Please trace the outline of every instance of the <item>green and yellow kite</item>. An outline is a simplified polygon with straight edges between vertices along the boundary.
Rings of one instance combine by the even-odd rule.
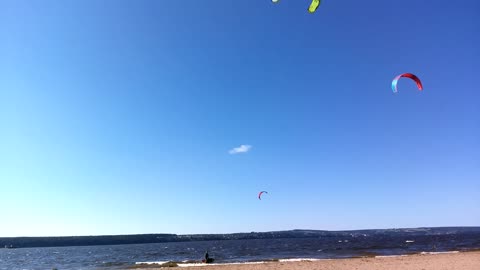
[[[312,1],[308,9],[308,10],[310,13],[314,13],[320,4],[321,2],[321,0],[312,0]]]
[[[312,0],[312,1],[308,9],[308,10],[310,13],[314,13],[320,4],[321,2],[321,0]],[[274,3],[278,3],[280,1],[278,0],[270,0]]]

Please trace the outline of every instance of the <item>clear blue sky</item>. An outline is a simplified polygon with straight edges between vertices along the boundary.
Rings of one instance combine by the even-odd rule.
[[[221,1],[129,1],[115,0],[97,1],[1,0],[0,9],[0,236],[75,235],[149,233],[216,233],[304,228],[329,230],[429,226],[480,225],[480,93],[477,86],[480,67],[480,4],[478,0],[448,1],[325,0],[314,15],[306,13],[309,1],[283,0],[274,6],[269,0]],[[394,76],[405,72],[415,73],[422,79],[425,91],[417,91],[414,83],[407,79],[400,80],[398,94],[393,94],[390,85]],[[228,151],[243,144],[253,145],[249,152],[231,155]],[[260,190],[270,191],[261,202],[256,197]]]

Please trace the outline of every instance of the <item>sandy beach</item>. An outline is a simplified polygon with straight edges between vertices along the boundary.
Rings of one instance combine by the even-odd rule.
[[[189,267],[189,269],[193,269],[226,270],[295,270],[300,269],[323,270],[378,270],[382,269],[403,270],[480,270],[480,251],[472,252],[440,254],[423,254],[393,257],[379,257],[363,258],[341,259],[310,261],[284,262],[273,262],[258,264],[213,265],[207,266]],[[166,268],[150,267],[144,268],[135,268],[148,270],[157,269],[164,269]]]

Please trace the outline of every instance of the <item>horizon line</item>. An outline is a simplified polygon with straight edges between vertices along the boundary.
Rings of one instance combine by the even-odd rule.
[[[384,230],[396,230],[419,229],[431,229],[454,228],[480,228],[480,225],[473,226],[442,226],[424,227],[426,226],[418,227],[409,227],[387,228],[381,228],[359,229],[335,230],[309,229],[292,229],[269,231],[260,231],[240,232],[218,233],[195,233],[187,234],[165,233],[143,233],[121,234],[102,234],[94,235],[96,234],[88,235],[62,235],[52,236],[54,235],[46,236],[0,236],[0,238],[44,238],[67,237],[91,237],[114,236],[128,236],[151,235],[161,235],[184,236],[207,235],[223,235],[240,234],[263,233],[287,232],[296,231],[305,231],[328,232],[342,232],[361,231]]]

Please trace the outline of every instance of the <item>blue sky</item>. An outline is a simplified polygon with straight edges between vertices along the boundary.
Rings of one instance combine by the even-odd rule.
[[[116,0],[96,1],[2,0],[0,6],[0,236],[75,235],[148,233],[216,233],[304,228],[329,230],[430,226],[480,226],[480,95],[474,84],[478,79],[480,36],[480,4],[476,1],[383,1],[324,1],[315,14],[307,14],[308,1],[282,1],[275,5],[266,0],[226,1],[128,1]],[[414,83],[406,79],[399,81],[399,94],[393,94],[390,87],[392,78],[403,72],[412,72],[422,79],[425,91],[417,91]],[[232,155],[228,151],[241,145],[251,145],[249,152]],[[261,202],[256,197],[260,190],[270,191]]]

